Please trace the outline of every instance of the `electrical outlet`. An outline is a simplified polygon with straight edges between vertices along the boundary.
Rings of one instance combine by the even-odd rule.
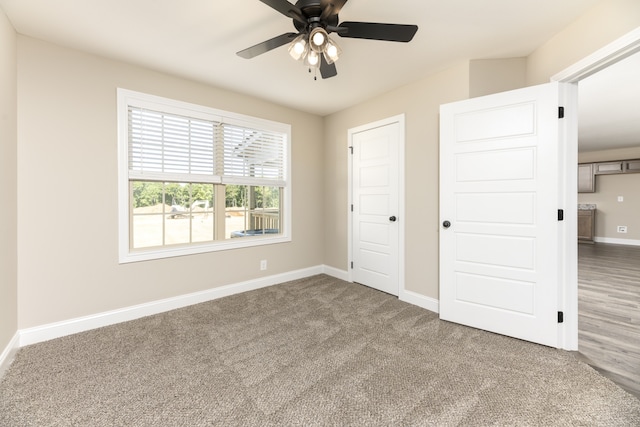
[[[260,270],[267,270],[267,260],[261,260],[260,263]]]
[[[627,233],[627,226],[617,226],[617,232],[620,233]]]

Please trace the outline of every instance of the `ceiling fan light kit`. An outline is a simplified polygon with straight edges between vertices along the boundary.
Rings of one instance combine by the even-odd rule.
[[[287,51],[294,60],[301,61],[307,66],[316,67],[320,66],[320,55],[323,55],[324,59],[328,64],[332,64],[338,60],[342,51],[335,41],[331,40],[326,31],[321,27],[317,27],[312,30],[310,34],[304,33],[297,36],[290,44]]]
[[[295,5],[286,0],[259,0],[263,3],[291,19],[298,33],[285,33],[241,51],[237,52],[238,56],[249,59],[288,43],[288,52],[294,60],[303,62],[305,66],[312,68],[319,68],[321,76],[325,79],[337,75],[335,63],[342,54],[342,50],[336,42],[329,37],[329,33],[335,33],[344,38],[354,38],[400,42],[410,42],[419,28],[415,25],[406,25],[364,22],[343,22],[339,24],[338,14],[348,0],[298,0]]]

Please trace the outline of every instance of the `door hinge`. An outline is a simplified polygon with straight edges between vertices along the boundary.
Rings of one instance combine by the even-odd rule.
[[[560,106],[558,110],[558,118],[561,119],[565,117],[565,111],[564,107]]]
[[[564,316],[562,311],[558,311],[558,323],[563,323],[564,319]]]
[[[350,154],[353,154],[353,146],[349,146],[348,148],[350,149]]]
[[[353,260],[350,264],[351,269],[355,268],[354,267],[354,265]]]
[[[563,209],[558,209],[557,215],[558,221],[563,221],[564,219],[564,213]]]
[[[351,205],[351,212],[355,211],[354,210],[354,207],[352,203]]]

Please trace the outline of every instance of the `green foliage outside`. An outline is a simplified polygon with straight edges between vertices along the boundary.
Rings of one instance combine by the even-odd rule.
[[[133,208],[152,206],[159,204],[178,205],[188,208],[195,201],[209,201],[209,206],[214,206],[214,185],[194,183],[190,184],[141,181],[134,181],[132,185],[133,189]],[[280,189],[276,187],[270,187],[235,185],[225,185],[225,207],[249,207],[249,198],[255,199],[251,207],[266,208],[278,208]]]
[[[188,208],[194,200],[208,201],[211,207],[213,204],[214,189],[212,184],[190,184],[151,182],[134,181],[133,184],[133,208],[152,206],[163,203],[163,188],[165,194],[164,199],[164,203],[170,205],[180,205]]]

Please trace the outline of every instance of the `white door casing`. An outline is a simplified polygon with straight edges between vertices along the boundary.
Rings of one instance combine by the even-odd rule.
[[[562,279],[564,285],[560,296],[565,313],[564,318],[564,329],[561,335],[562,348],[566,350],[578,351],[578,295],[577,252],[577,193],[577,189],[578,139],[577,113],[578,109],[578,83],[583,79],[640,51],[640,26],[579,61],[555,75],[551,77],[551,81],[563,83],[562,90],[564,95],[563,102],[565,106],[565,119],[564,128],[566,143],[561,166],[565,181],[565,190],[561,197],[562,202],[565,207],[565,219],[564,234],[561,238],[561,245],[564,251],[562,259],[563,271]]]
[[[558,220],[559,189],[558,158],[560,147],[558,110],[559,106],[559,83],[552,83],[463,101],[440,106],[440,315],[442,319],[554,347],[558,347],[559,239],[561,224]],[[452,224],[447,229],[443,225],[445,220]]]
[[[350,264],[350,280],[398,296],[401,279],[401,241],[403,216],[401,192],[401,169],[404,120],[402,116],[392,118],[349,130],[350,166]]]

